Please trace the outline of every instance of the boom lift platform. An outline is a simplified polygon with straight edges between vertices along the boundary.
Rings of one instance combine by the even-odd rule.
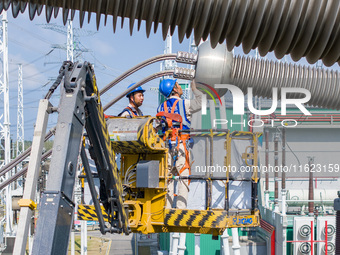
[[[156,118],[148,116],[130,119],[114,117],[105,119],[93,68],[89,63],[69,63],[64,67],[60,103],[57,110],[59,114],[56,130],[49,175],[46,189],[42,195],[33,246],[32,254],[66,254],[72,225],[74,208],[73,195],[79,155],[81,159],[94,203],[94,207],[85,207],[95,210],[101,233],[123,233],[127,235],[132,232],[150,233],[163,232],[186,232],[219,235],[228,227],[253,227],[259,225],[259,212],[257,208],[257,185],[258,181],[257,160],[257,144],[258,134],[243,132],[231,133],[227,130],[191,130],[193,139],[196,137],[207,136],[213,145],[215,137],[223,138],[226,151],[224,162],[228,165],[232,156],[231,144],[234,139],[242,139],[250,141],[250,145],[242,155],[241,161],[250,166],[254,166],[250,176],[247,180],[227,171],[225,176],[206,176],[192,175],[186,178],[193,180],[202,180],[206,183],[207,199],[205,210],[165,208],[168,179],[182,178],[169,175],[167,169],[168,149],[163,140],[157,133],[154,128]],[[247,181],[252,182],[251,207],[245,210],[229,208],[228,186],[231,181]],[[224,208],[214,209],[209,201],[211,194],[211,183],[215,180],[221,181],[225,184]],[[95,162],[100,182],[100,193],[98,197],[85,150],[85,138],[89,142],[89,153]],[[121,165],[119,171],[115,159],[115,153],[121,153]],[[30,208],[33,203],[31,196],[23,205],[22,209]],[[90,219],[78,212],[78,219]],[[20,239],[26,247],[27,235]],[[19,246],[17,238],[15,248]],[[23,254],[22,249],[16,254]],[[25,187],[24,199],[27,192]],[[79,206],[81,211],[84,206]]]

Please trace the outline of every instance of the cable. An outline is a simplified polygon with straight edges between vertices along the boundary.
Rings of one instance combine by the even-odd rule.
[[[288,143],[286,139],[286,144],[289,149],[295,157],[297,160],[300,167],[301,164],[299,158],[297,156],[291,148]],[[277,126],[276,128],[277,130],[281,135],[282,137],[282,130],[281,132],[280,127]]]
[[[17,24],[13,22],[9,22],[9,24],[10,24],[17,27],[19,29],[25,32],[36,39],[40,40],[41,41],[51,45],[51,44],[55,44],[55,42],[50,41],[46,39],[46,38],[39,35],[33,32],[33,30],[28,30]]]
[[[175,54],[163,54],[148,59],[144,61],[133,67],[118,77],[107,85],[102,89],[100,91],[100,95],[102,95],[105,93],[114,86],[120,82],[127,77],[139,70],[149,65],[160,61],[167,60],[176,59],[177,55]]]
[[[154,79],[159,78],[164,76],[173,75],[174,71],[175,70],[165,70],[167,71],[162,71],[149,76],[138,82],[126,90],[111,101],[103,107],[103,111],[105,111],[122,98],[127,94],[136,88]]]

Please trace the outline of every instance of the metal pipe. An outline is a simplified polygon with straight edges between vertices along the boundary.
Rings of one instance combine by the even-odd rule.
[[[88,249],[87,244],[87,221],[82,220],[80,221],[81,223],[81,255],[87,255],[87,247]]]
[[[340,211],[339,209],[336,213],[336,235],[335,239],[336,238],[335,242],[336,246],[336,250],[335,255],[340,255]]]
[[[20,172],[18,172],[10,177],[10,178],[5,180],[5,181],[0,184],[0,190],[7,186],[8,185],[16,180],[23,175],[27,173],[27,171],[28,167],[24,167]],[[43,154],[41,159],[42,161],[48,158],[52,153],[52,149]]]
[[[31,146],[27,149],[17,157],[8,164],[4,166],[0,169],[0,176],[4,175],[5,174],[20,163],[27,157],[30,155],[32,147]],[[44,140],[45,142],[55,134],[56,127],[54,127],[47,133]]]
[[[195,1],[189,0],[164,2],[160,0],[149,1],[111,0],[94,2],[90,0],[80,0],[66,1],[39,1],[38,5],[36,0],[9,0],[0,5],[0,12],[9,8],[12,2],[12,12],[14,17],[25,10],[28,1],[30,20],[34,19],[36,13],[40,15],[43,5],[47,4],[46,13],[46,21],[49,22],[53,13],[57,16],[59,8],[63,8],[62,15],[63,23],[67,23],[69,13],[73,19],[75,10],[79,11],[80,26],[82,27],[85,17],[85,12],[89,13],[88,17],[90,22],[91,13],[95,13],[97,29],[99,30],[102,13],[105,17],[105,25],[109,15],[113,17],[113,29],[115,33],[118,17],[122,17],[122,26],[125,17],[129,19],[130,34],[132,34],[137,20],[139,31],[143,20],[145,22],[147,38],[149,36],[153,24],[154,32],[161,26],[164,41],[169,31],[172,36],[175,31],[178,31],[179,42],[182,42],[185,36],[189,37],[193,30],[196,46],[202,40],[206,40],[209,36],[212,47],[225,41],[229,50],[242,44],[243,51],[247,54],[256,47],[262,57],[272,50],[279,59],[289,54],[295,62],[304,56],[311,65],[320,58],[327,67],[340,60],[339,36],[340,32],[339,26],[340,6],[340,1],[312,1],[308,0],[292,1],[288,0],[276,1],[241,1],[237,0],[213,1]],[[68,12],[70,8],[73,12]]]
[[[210,172],[206,171],[205,176],[204,175],[206,182],[206,209],[209,210],[210,208],[210,197],[211,199],[209,180],[209,173]],[[208,164],[209,155],[208,146],[209,141],[208,137],[205,137],[205,159],[206,167],[207,169],[209,165]]]
[[[308,157],[309,173],[309,193],[308,200],[310,200],[309,204],[308,202],[309,214],[310,216],[314,215],[314,202],[312,202],[314,199],[314,194],[313,175],[313,171],[310,170],[312,169],[311,165],[314,164],[314,158],[312,157]]]
[[[105,93],[114,86],[132,74],[141,69],[147,66],[160,61],[169,60],[174,60],[179,63],[191,64],[195,64],[197,61],[197,55],[193,53],[189,53],[180,51],[176,53],[178,54],[170,53],[172,54],[164,54],[153,57],[146,60],[133,67],[124,73],[119,76],[114,80],[108,84],[102,89],[100,91],[100,95],[102,95]]]
[[[336,230],[335,243],[336,247],[335,251],[335,255],[340,255],[340,191],[338,191],[338,198],[334,199],[334,203],[333,205],[336,212]]]
[[[285,167],[286,165],[286,128],[283,128],[282,131],[282,167]],[[284,171],[282,171],[282,189],[285,190],[286,188],[286,172]]]
[[[162,71],[155,74],[149,76],[138,82],[129,88],[112,100],[107,104],[103,107],[104,112],[105,111],[121,99],[127,94],[136,88],[154,79],[169,75],[172,75],[174,72],[174,70],[165,70],[167,71]]]
[[[178,255],[178,248],[180,236],[180,233],[176,232],[172,234],[172,253],[169,254],[173,255]]]
[[[139,70],[149,65],[160,61],[176,59],[177,54],[162,54],[164,55],[159,55],[148,59],[140,63],[127,71],[119,76],[114,80],[108,84],[102,89],[100,91],[100,95],[102,95],[104,94],[110,89],[117,84],[123,80],[127,77]]]
[[[122,98],[127,94],[136,88],[152,80],[165,76],[172,75],[176,78],[191,80],[195,77],[195,70],[183,68],[176,67],[174,70],[167,70],[159,72],[156,73],[149,76],[138,82],[126,90],[111,101],[103,107],[104,112],[105,111]]]
[[[274,176],[275,187],[274,190],[274,206],[275,204],[274,212],[279,212],[278,197],[278,173],[279,172],[275,171]],[[274,168],[277,168],[278,166],[278,143],[279,139],[278,134],[275,134],[274,141]]]
[[[333,202],[333,200],[315,200],[317,199],[309,200],[310,199],[306,200],[295,200],[289,199],[291,200],[286,200],[286,202]],[[282,200],[278,200],[281,202],[282,202]]]
[[[186,248],[185,244],[186,238],[186,233],[180,233],[180,238],[178,248],[178,255],[184,255]]]
[[[229,241],[228,229],[225,229],[223,233],[223,235],[221,235],[221,241],[222,247],[221,249],[222,253],[220,254],[224,255],[228,255],[230,254]]]
[[[194,255],[200,255],[200,237],[201,235],[197,233],[194,234],[195,238],[195,250]]]
[[[269,168],[269,131],[267,128],[265,131],[265,164],[267,168],[268,170]],[[265,207],[268,208],[269,208],[269,174],[266,170],[265,177]]]
[[[282,171],[281,189],[282,195],[282,215],[286,215],[286,172],[284,171]],[[282,131],[282,169],[286,166],[286,128],[283,128]]]
[[[233,254],[236,255],[241,255],[240,251],[240,247],[241,247],[239,243],[239,241],[238,228],[232,228],[232,234],[233,246],[232,244]]]

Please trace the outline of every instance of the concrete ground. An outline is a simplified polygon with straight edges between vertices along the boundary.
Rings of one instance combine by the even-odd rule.
[[[116,235],[111,235],[111,239],[110,237],[111,243],[111,247],[108,254],[111,255],[134,255],[134,251],[136,247],[135,239],[133,234],[128,235],[130,236],[123,235],[119,235],[115,234]]]
[[[99,230],[91,230],[89,229],[87,233],[88,247],[87,251],[88,255],[96,254],[115,255],[134,255],[134,242],[135,240],[133,234],[129,235],[130,236],[115,234],[110,234],[102,235]],[[80,238],[80,232],[75,232],[75,255],[80,254],[80,248],[81,243]],[[70,245],[68,254],[70,254]]]

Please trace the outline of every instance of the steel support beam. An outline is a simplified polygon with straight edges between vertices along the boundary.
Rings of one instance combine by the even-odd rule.
[[[82,88],[85,84],[85,80],[87,69],[85,65],[77,64],[72,71],[67,70],[65,75],[59,108],[59,114],[53,150],[53,156],[51,162],[49,176],[46,191],[43,193],[40,206],[35,237],[33,243],[33,254],[66,254],[68,246],[70,232],[72,224],[74,205],[72,199],[79,154],[85,119],[84,104],[84,96]]]
[[[41,161],[42,151],[44,144],[44,140],[47,126],[48,118],[48,111],[50,104],[47,99],[40,100],[37,118],[32,144],[32,149],[27,174],[23,199],[34,201],[36,192],[37,181],[39,176],[39,170]],[[17,232],[13,254],[24,255],[26,250],[27,239],[29,228],[33,211],[28,207],[21,207],[18,228]]]

